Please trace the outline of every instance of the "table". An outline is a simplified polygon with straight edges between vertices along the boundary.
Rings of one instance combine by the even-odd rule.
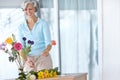
[[[87,80],[87,73],[70,73],[66,74],[63,74],[57,77],[51,78],[39,79],[40,80]],[[4,79],[7,80],[17,80],[15,79]]]
[[[87,73],[71,73],[67,74],[63,74],[57,77],[53,78],[39,79],[42,80],[87,80]]]

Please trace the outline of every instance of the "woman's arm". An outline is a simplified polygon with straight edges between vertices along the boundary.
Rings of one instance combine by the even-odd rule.
[[[43,52],[42,55],[44,56],[48,56],[50,51],[52,47],[52,45],[50,43]]]

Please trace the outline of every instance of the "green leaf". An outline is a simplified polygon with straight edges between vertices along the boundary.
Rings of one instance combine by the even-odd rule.
[[[10,56],[9,59],[10,62],[13,62],[15,60],[14,57]]]
[[[14,34],[12,34],[13,41],[16,41],[16,38]]]
[[[57,71],[58,71],[58,67],[55,67],[54,70]]]
[[[26,48],[26,52],[27,54],[31,51],[31,47],[30,46]]]
[[[18,52],[16,50],[12,49],[11,48],[12,52],[12,57],[13,55],[16,59]]]
[[[29,54],[30,50],[31,52],[31,46],[29,46],[27,47],[22,49],[23,53],[27,54],[25,55]]]
[[[26,41],[24,41],[24,48],[26,48]]]

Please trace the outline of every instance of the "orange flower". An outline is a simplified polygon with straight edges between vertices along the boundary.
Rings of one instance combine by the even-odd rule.
[[[56,41],[54,40],[52,40],[51,44],[54,45],[56,45]]]
[[[12,44],[13,41],[11,37],[9,37],[4,41],[8,44]]]

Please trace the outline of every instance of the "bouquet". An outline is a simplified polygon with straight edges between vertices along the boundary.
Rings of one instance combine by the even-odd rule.
[[[30,51],[31,51],[31,47],[34,43],[34,41],[28,40],[27,42],[27,38],[25,37],[23,37],[23,40],[24,44],[22,49],[20,53],[21,56],[24,61],[28,60],[27,59],[27,58],[26,54],[27,56]],[[28,46],[27,45],[28,42]]]
[[[28,46],[26,43],[27,40],[26,37],[23,37],[24,44],[22,47],[22,44],[16,40],[16,38],[14,34],[12,34],[12,36],[7,38],[5,41],[0,44],[0,50],[4,51],[5,53],[9,54],[9,58],[8,56],[10,62],[14,62],[14,60],[17,65],[20,71],[23,71],[24,65],[23,59],[26,60],[27,59],[26,55],[31,51],[31,46],[35,43],[33,41],[29,40],[28,41]]]
[[[58,67],[56,67],[52,69],[44,69],[37,72],[33,71],[31,71],[27,74],[26,75],[26,80],[34,80],[39,79],[37,80],[41,79],[50,78],[56,77],[61,74],[58,70]],[[21,80],[21,79],[20,78],[20,80]]]

